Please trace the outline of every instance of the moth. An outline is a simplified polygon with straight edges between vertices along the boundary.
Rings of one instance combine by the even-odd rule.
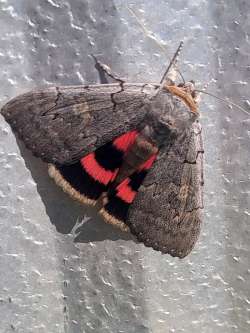
[[[180,46],[159,84],[139,83],[140,84],[126,83],[119,78],[116,83],[59,87],[51,87],[22,94],[8,102],[1,110],[2,115],[34,155],[48,163],[49,174],[61,188],[73,198],[84,204],[96,206],[105,221],[125,231],[129,231],[141,242],[147,246],[164,253],[183,258],[192,250],[200,232],[202,203],[203,169],[203,150],[197,98],[193,81],[176,85],[169,75],[176,61]],[[106,67],[102,65],[102,69],[115,79]]]

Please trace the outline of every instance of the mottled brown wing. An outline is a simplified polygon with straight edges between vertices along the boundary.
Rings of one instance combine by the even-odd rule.
[[[152,85],[132,84],[103,84],[99,85],[64,87],[53,87],[41,90],[32,91],[14,98],[3,107],[1,112],[7,121],[18,134],[28,148],[37,156],[50,163],[69,164],[90,152],[123,133],[135,128],[140,124],[145,115],[148,97],[156,87]]]
[[[199,124],[195,123],[190,133],[183,137],[179,137],[175,143],[169,151],[161,151],[157,160],[147,176],[136,197],[135,201],[129,211],[129,215],[127,223],[132,233],[147,246],[149,246],[164,253],[168,253],[173,256],[184,257],[191,251],[199,235],[200,231],[202,202],[203,170],[202,162],[203,154],[201,132],[201,128]]]

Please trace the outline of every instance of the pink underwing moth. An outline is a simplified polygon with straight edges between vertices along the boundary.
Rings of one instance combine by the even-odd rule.
[[[1,112],[6,120],[32,153],[48,163],[50,175],[60,187],[73,198],[85,204],[96,205],[105,221],[133,234],[137,240],[158,251],[182,258],[189,254],[198,238],[200,231],[202,203],[203,169],[202,162],[203,154],[201,128],[198,120],[199,113],[193,81],[177,85],[168,76],[168,69],[159,84],[149,84],[145,83],[131,84],[118,79],[118,83],[89,85],[53,87],[31,91],[16,97],[3,106]],[[173,67],[175,58],[170,64]]]

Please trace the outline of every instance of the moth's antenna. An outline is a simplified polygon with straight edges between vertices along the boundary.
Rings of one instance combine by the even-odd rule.
[[[126,6],[128,10],[135,18],[137,22],[140,26],[143,31],[147,37],[153,40],[164,53],[165,54],[167,53],[166,49],[148,29],[142,24],[140,20],[132,9],[128,6]],[[175,60],[175,55],[173,58],[170,62],[168,68],[164,74],[164,75],[161,81],[162,84],[162,82],[166,76],[168,72],[173,65],[175,66],[176,66],[176,62],[178,59],[178,57],[182,47],[182,45],[181,46],[181,47],[179,46],[177,51],[179,50],[178,54],[177,55]],[[185,82],[185,80],[183,76],[177,67],[175,67],[176,72],[178,73],[183,81],[184,84]],[[183,42],[179,43],[182,44],[184,43]],[[175,65],[174,64],[175,62]]]
[[[235,107],[242,111],[243,112],[248,115],[250,115],[250,112],[249,112],[237,104],[229,100],[224,99],[213,94],[209,92],[202,90],[195,89],[195,92],[197,92],[205,94],[215,98],[215,99],[219,100],[224,103]]]
[[[183,41],[181,41],[176,51],[167,68],[160,82],[161,85],[165,80],[168,74],[173,66],[176,66],[176,64],[178,60],[179,56],[183,46]],[[183,77],[180,72],[179,73],[181,76],[185,84],[185,81]]]
[[[201,99],[201,95],[200,91],[199,91],[195,89],[194,91],[195,95],[195,99],[196,103],[199,103]],[[207,89],[210,84],[216,80],[212,79],[206,83],[201,90],[203,93],[206,92]],[[197,93],[199,94],[196,94]]]

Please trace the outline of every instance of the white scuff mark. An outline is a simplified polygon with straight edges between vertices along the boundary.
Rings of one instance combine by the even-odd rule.
[[[223,285],[228,286],[229,285],[219,274],[215,274],[214,276],[213,274],[213,280],[221,282]]]
[[[246,106],[250,108],[250,101],[249,100],[245,100],[245,102]]]
[[[73,15],[71,11],[69,11],[70,24],[73,29],[77,30],[82,31],[83,29],[81,26],[77,25],[74,23],[74,19]]]
[[[36,274],[41,277],[42,275],[39,270],[35,269],[31,270]]]
[[[237,85],[235,84],[240,85],[248,85],[248,82],[247,81],[243,81],[239,80],[239,81],[232,82],[232,84]]]
[[[5,8],[2,8],[3,12],[5,11],[9,13],[12,18],[17,18],[18,16],[16,12],[15,11],[13,6],[9,6]]]
[[[77,71],[76,74],[78,78],[81,83],[84,83],[85,81],[83,77],[79,71]]]
[[[60,8],[60,5],[56,3],[52,0],[48,0],[46,1],[54,7],[59,8]]]
[[[29,26],[34,28],[35,27],[36,27],[35,23],[32,22],[30,18],[28,18],[27,22]]]

